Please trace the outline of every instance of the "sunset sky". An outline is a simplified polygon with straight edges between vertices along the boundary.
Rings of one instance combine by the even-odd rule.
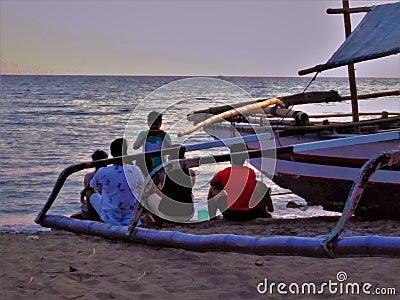
[[[341,15],[326,15],[326,8],[341,8],[341,0],[205,0],[201,1],[189,0],[117,0],[111,1],[101,0],[0,0],[0,36],[1,74],[88,74],[111,75],[186,75],[297,76],[298,71],[327,61],[344,39],[343,19]],[[371,62],[356,64],[357,76],[384,77],[400,77],[400,55]],[[396,1],[361,1],[351,0],[351,7],[366,6]],[[321,76],[346,76],[346,67],[324,72]],[[364,14],[356,14],[352,19],[353,29]]]

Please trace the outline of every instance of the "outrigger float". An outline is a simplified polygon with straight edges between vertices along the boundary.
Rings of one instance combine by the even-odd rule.
[[[314,161],[325,156],[320,154],[334,149],[341,151],[346,148],[350,154],[355,149],[371,149],[370,145],[375,145],[375,151],[370,152],[361,159],[355,159],[350,172],[346,168],[344,173],[336,173],[336,180],[343,184],[343,177],[347,177],[346,199],[332,210],[337,210],[341,207],[342,214],[335,228],[323,238],[312,238],[288,236],[259,237],[228,234],[196,235],[181,232],[149,229],[136,226],[137,214],[133,216],[131,226],[114,226],[99,222],[74,219],[66,216],[47,214],[66,180],[71,174],[89,168],[105,166],[119,161],[130,162],[144,158],[142,154],[77,164],[68,167],[61,172],[47,201],[34,222],[46,227],[82,234],[99,236],[107,239],[202,252],[210,251],[233,252],[261,255],[284,255],[318,257],[371,256],[381,256],[400,257],[400,237],[393,237],[372,235],[366,236],[341,237],[347,221],[356,212],[359,205],[365,206],[363,195],[370,193],[370,186],[378,182],[392,186],[393,198],[383,202],[380,193],[370,205],[391,205],[391,213],[399,219],[400,213],[399,181],[400,151],[399,145],[400,137],[399,123],[400,119],[398,112],[391,118],[387,112],[379,119],[367,121],[358,120],[358,111],[353,116],[353,122],[348,124],[325,124],[309,126],[307,114],[283,108],[274,108],[269,112],[284,117],[290,115],[295,119],[289,123],[271,122],[275,131],[263,133],[244,126],[237,126],[237,131],[244,133],[237,137],[229,138],[213,134],[218,140],[211,142],[186,145],[165,150],[163,154],[179,153],[244,143],[250,146],[246,154],[255,165],[261,159],[272,159],[276,157],[276,173],[273,178],[283,178],[280,162],[304,163],[312,167],[320,166],[334,168],[348,167],[349,161],[333,163],[329,160],[324,163]],[[362,58],[347,60],[342,64],[347,64],[399,52],[400,12],[400,3],[377,6],[371,8],[353,9],[348,8],[348,1],[343,0],[344,8],[333,11],[345,14],[347,20],[351,11],[369,11],[361,24],[365,24],[370,19],[390,20],[396,27],[389,33],[397,48]],[[195,167],[205,164],[230,161],[230,154],[197,157],[183,158],[169,161],[153,171],[146,180],[147,185],[160,171],[184,167]],[[347,99],[334,92],[316,92],[279,98],[286,106],[296,104],[289,99],[306,99],[310,102],[340,101]],[[264,141],[274,139],[279,147],[273,148],[261,147]],[[350,83],[352,88],[351,97],[355,108],[357,99],[354,81]],[[399,91],[380,93],[371,96],[399,95]],[[239,116],[227,115],[228,121],[248,113],[241,108]],[[224,127],[210,126],[202,124],[198,127],[215,130]],[[301,178],[302,174],[291,174],[286,177]],[[346,131],[355,129],[360,133],[356,135]],[[325,67],[317,66],[314,71],[320,72]],[[233,109],[230,107],[221,109],[218,113]],[[301,156],[303,161],[295,162]],[[208,110],[206,114],[216,114]],[[244,116],[247,123],[250,117]],[[152,153],[159,156],[160,151]],[[293,142],[293,136],[299,142]],[[243,102],[236,107],[244,106]],[[346,41],[354,39],[350,36]],[[196,123],[204,121],[196,119]],[[265,106],[263,110],[271,109]],[[390,146],[381,147],[385,144]]]

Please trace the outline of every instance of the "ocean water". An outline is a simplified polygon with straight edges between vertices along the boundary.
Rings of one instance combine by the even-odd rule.
[[[41,230],[32,223],[46,201],[61,171],[69,165],[90,160],[90,156],[95,149],[109,150],[109,144],[115,138],[125,136],[131,146],[139,131],[146,129],[146,115],[151,110],[164,110],[164,127],[170,134],[174,143],[192,143],[212,139],[200,130],[188,138],[179,138],[175,135],[181,130],[190,128],[191,124],[186,119],[186,114],[196,109],[255,98],[280,96],[303,92],[311,78],[239,77],[199,78],[169,77],[74,76],[1,76],[0,145],[0,230],[5,231],[20,231]],[[80,210],[79,194],[86,169],[69,177],[49,213],[69,215]],[[276,209],[275,217],[284,218],[329,214],[318,207],[311,207],[304,212],[297,209],[287,209],[285,204],[289,201],[304,203],[302,199],[274,185],[272,185],[273,199]],[[209,165],[195,169],[197,176],[194,192],[198,209],[204,208],[209,178],[225,165]],[[360,94],[399,89],[399,79],[377,78],[362,78],[357,81]],[[336,90],[343,95],[348,95],[348,83],[346,78],[317,78],[306,91]],[[399,100],[392,98],[360,101],[360,112],[400,111]],[[331,113],[350,112],[350,105],[347,101],[337,104],[302,105],[295,108],[310,113]],[[196,152],[188,155],[198,155],[223,152],[227,149]],[[139,152],[133,150],[130,145],[129,154]]]

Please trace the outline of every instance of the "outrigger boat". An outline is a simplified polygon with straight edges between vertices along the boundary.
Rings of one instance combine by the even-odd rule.
[[[280,187],[289,189],[295,194],[305,199],[308,205],[320,205],[326,210],[338,212],[342,211],[352,184],[362,166],[369,159],[385,151],[392,151],[400,148],[400,107],[395,108],[395,112],[382,112],[378,118],[360,120],[359,116],[370,116],[374,113],[358,113],[358,100],[380,97],[399,96],[400,90],[363,95],[357,95],[353,63],[400,53],[400,2],[370,7],[356,8],[348,8],[348,1],[343,1],[344,9],[329,9],[327,13],[343,13],[345,17],[346,33],[348,37],[327,63],[300,71],[299,76],[315,72],[314,80],[318,73],[328,69],[349,65],[350,96],[340,96],[336,91],[322,92],[311,92],[279,98],[286,108],[259,106],[255,111],[254,104],[247,102],[195,111],[187,117],[196,124],[195,129],[201,128],[210,135],[216,138],[224,138],[264,132],[270,132],[279,147],[304,144],[303,150],[277,157],[275,170],[272,175],[264,168],[259,159],[254,159],[250,162],[264,174],[270,177]],[[398,163],[376,173],[369,183],[354,214],[364,217],[400,219],[400,164]],[[329,122],[329,117],[348,117],[348,114],[320,115],[310,116],[303,112],[288,108],[294,105],[344,101],[351,99],[353,122]],[[349,15],[353,12],[368,12],[351,35]],[[262,149],[266,144],[248,144],[249,149]],[[321,140],[333,146],[319,149],[317,145],[322,145]],[[255,101],[261,105],[265,99]],[[314,121],[324,117],[322,122]]]
[[[65,216],[48,214],[68,176],[83,169],[105,166],[121,160],[131,163],[143,158],[143,154],[138,154],[72,165],[61,172],[53,189],[46,203],[34,221],[43,226],[83,234],[100,236],[108,239],[203,252],[208,251],[236,252],[260,255],[293,255],[318,257],[365,256],[381,256],[400,257],[400,237],[376,236],[363,236],[341,237],[345,224],[364,200],[363,195],[368,191],[370,183],[374,181],[391,184],[395,189],[399,187],[399,177],[400,150],[392,146],[399,144],[400,134],[398,129],[387,129],[383,132],[357,136],[346,133],[327,134],[324,139],[320,128],[311,127],[296,135],[282,134],[298,127],[287,125],[287,127],[268,132],[255,134],[243,127],[241,132],[246,133],[236,137],[189,145],[182,145],[178,147],[164,150],[163,154],[180,154],[180,159],[168,161],[151,172],[146,180],[147,186],[160,171],[185,167],[191,168],[204,164],[225,162],[230,160],[230,154],[212,155],[188,158],[182,157],[186,152],[245,143],[251,147],[246,153],[255,165],[263,159],[272,160],[277,157],[277,170],[283,169],[279,161],[288,162],[300,155],[312,166],[317,164],[308,162],[311,156],[303,155],[317,151],[316,157],[323,157],[319,154],[324,151],[329,152],[336,148],[340,149],[347,148],[354,151],[354,147],[368,148],[371,143],[376,145],[380,153],[371,157],[370,153],[356,162],[360,165],[367,159],[361,168],[354,167],[348,179],[353,181],[341,216],[335,228],[323,238],[310,238],[290,236],[255,237],[230,234],[196,235],[181,232],[149,229],[136,226],[140,209],[134,213],[130,226],[116,226],[94,221],[80,220]],[[394,117],[390,117],[384,120],[377,120],[367,124],[353,124],[339,128],[347,128],[357,126],[362,132],[365,128],[361,125],[390,127],[400,121]],[[282,100],[295,99],[318,98],[337,98],[333,91],[326,94],[315,93],[299,95]],[[288,142],[277,147],[261,147],[265,142],[268,146],[270,141],[275,141],[277,136],[281,142],[288,138],[302,139],[303,143]],[[145,185],[139,201],[145,204],[146,190]],[[295,113],[297,120],[307,120],[303,113]],[[265,104],[276,103],[283,105],[280,101],[266,101]],[[393,205],[392,209],[398,210],[399,197],[397,197],[397,206]],[[323,130],[332,129],[337,127],[323,127]],[[317,165],[332,167],[329,163]],[[388,148],[382,148],[382,144],[388,144]],[[341,176],[337,181],[344,182]],[[153,152],[155,156],[161,152]]]
[[[113,240],[138,243],[154,246],[161,246],[201,252],[211,251],[234,252],[261,255],[290,255],[317,257],[371,256],[379,256],[400,257],[400,237],[374,236],[364,236],[340,237],[345,227],[347,221],[353,214],[365,186],[376,170],[386,167],[400,160],[400,151],[390,153],[384,153],[368,161],[364,166],[358,178],[354,183],[343,213],[334,229],[323,238],[312,238],[289,236],[256,237],[231,234],[219,234],[203,235],[191,234],[175,231],[159,230],[136,227],[140,210],[135,211],[130,226],[116,226],[94,221],[76,219],[66,216],[48,214],[68,176],[84,169],[105,166],[121,160],[131,162],[143,158],[143,154],[138,154],[77,164],[68,167],[61,172],[53,190],[43,208],[34,221],[45,227],[69,231],[80,234],[93,235]],[[156,168],[148,176],[140,198],[141,204],[146,202],[146,189],[153,179],[159,172],[173,170],[184,166],[190,168],[206,164],[211,164],[230,161],[231,154],[220,154],[171,160]],[[249,136],[181,146],[165,150],[162,154],[175,153],[184,154],[185,152],[246,143],[258,142],[263,139],[269,139],[268,135],[257,134]],[[248,151],[249,158],[272,157],[282,154],[294,153],[306,145]],[[158,151],[146,154],[161,155]],[[330,147],[326,144],[319,147]]]

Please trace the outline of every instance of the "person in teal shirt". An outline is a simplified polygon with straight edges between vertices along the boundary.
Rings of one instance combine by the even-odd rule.
[[[133,145],[133,149],[138,149],[143,146],[143,149],[145,153],[152,151],[157,151],[166,148],[171,147],[172,143],[170,137],[164,130],[160,129],[162,125],[162,114],[155,111],[149,113],[147,118],[149,129],[145,131],[141,131]],[[147,171],[150,173],[152,170],[163,163],[163,158],[160,154],[159,156],[151,156],[151,160],[147,156],[146,163]]]

